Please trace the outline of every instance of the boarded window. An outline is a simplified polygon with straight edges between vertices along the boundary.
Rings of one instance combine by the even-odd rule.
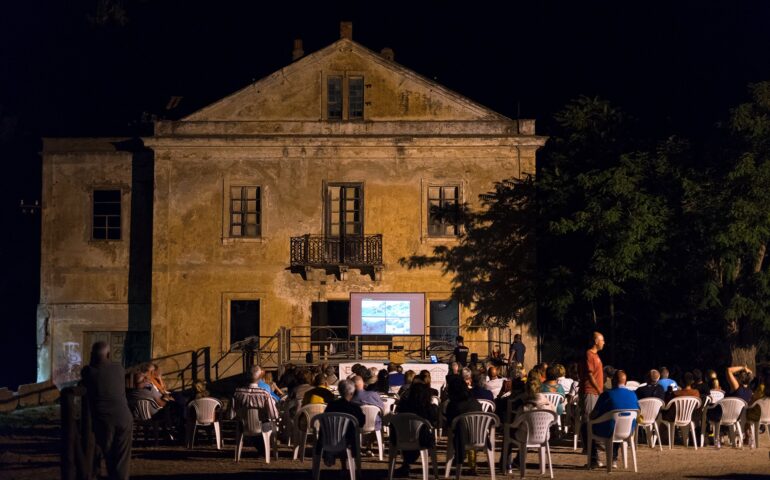
[[[459,186],[430,186],[428,190],[428,213],[429,217],[428,228],[428,234],[432,236],[457,236],[460,232],[457,215],[459,206]]]
[[[327,79],[327,118],[330,120],[342,120],[342,76],[329,76]]]
[[[360,76],[349,77],[348,93],[349,107],[349,120],[363,119],[364,99],[364,79]]]
[[[261,190],[259,186],[235,186],[230,188],[230,237],[259,237],[261,234]]]
[[[92,238],[95,240],[121,240],[121,190],[117,189],[109,190],[93,190],[92,221]]]

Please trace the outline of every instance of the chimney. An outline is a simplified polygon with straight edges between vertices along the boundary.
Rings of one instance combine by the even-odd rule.
[[[345,39],[352,40],[352,31],[353,27],[352,22],[348,21],[341,21],[340,24],[340,38]]]
[[[303,44],[302,39],[295,39],[293,48],[292,53],[292,60],[295,61],[302,57],[304,55]]]
[[[394,52],[392,48],[386,47],[381,50],[381,56],[390,61],[394,61]]]

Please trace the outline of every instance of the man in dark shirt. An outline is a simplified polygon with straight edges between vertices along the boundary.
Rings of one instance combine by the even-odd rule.
[[[127,403],[125,387],[125,371],[121,365],[111,362],[109,345],[104,342],[95,342],[92,348],[90,364],[81,371],[82,383],[86,390],[86,396],[90,406],[96,443],[103,453],[107,466],[109,478],[113,480],[128,480],[132,435],[133,419]]]
[[[348,380],[339,381],[338,388],[340,398],[328,403],[325,413],[343,413],[352,415],[357,419],[360,429],[365,423],[366,418],[360,406],[351,402],[356,391],[354,383]],[[350,427],[345,433],[346,441],[351,450],[355,449],[357,430]],[[324,454],[324,461],[327,466],[332,466],[335,461],[335,456]],[[320,440],[316,444],[316,451],[320,450],[322,446]],[[346,468],[344,459],[342,462],[342,469]],[[354,456],[357,452],[353,451]]]
[[[404,385],[405,379],[404,374],[398,371],[398,365],[392,362],[388,365],[389,387],[399,387]]]
[[[638,388],[635,392],[638,399],[653,397],[664,400],[666,392],[658,382],[660,378],[660,373],[655,369],[651,369],[647,375],[647,384]]]
[[[453,353],[455,360],[460,366],[465,367],[467,363],[467,359],[469,352],[469,348],[464,345],[464,338],[461,336],[457,336],[456,339],[457,346],[455,348]]]
[[[510,345],[509,358],[509,368],[513,366],[517,363],[524,365],[524,360],[526,351],[526,347],[523,343],[520,334],[515,334],[513,343]]]

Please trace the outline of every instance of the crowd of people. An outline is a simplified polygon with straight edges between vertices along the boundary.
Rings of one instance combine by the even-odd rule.
[[[298,412],[304,404],[326,404],[325,411],[351,414],[362,427],[366,421],[362,405],[376,406],[384,414],[376,418],[375,431],[383,428],[383,417],[388,414],[413,413],[425,419],[433,426],[447,428],[456,417],[465,413],[482,411],[484,402],[494,404],[494,410],[515,440],[526,440],[522,413],[534,410],[547,410],[564,416],[566,425],[579,425],[581,438],[585,447],[588,422],[616,409],[639,409],[639,399],[656,397],[666,402],[677,397],[690,396],[703,400],[716,392],[740,398],[750,405],[759,398],[769,396],[770,369],[757,376],[746,366],[732,366],[726,370],[725,392],[714,370],[685,372],[673,379],[666,367],[648,370],[644,383],[629,388],[627,374],[622,370],[604,366],[600,354],[605,342],[602,333],[593,332],[588,349],[579,360],[568,365],[539,363],[526,370],[524,360],[526,349],[517,334],[507,362],[498,351],[483,362],[468,362],[468,349],[459,336],[454,360],[440,389],[434,388],[429,370],[405,371],[394,362],[382,369],[356,364],[345,377],[332,366],[281,366],[275,380],[272,373],[255,366],[250,369],[247,382],[226,399],[228,418],[237,418],[243,408],[259,408],[265,428],[276,428],[278,440],[298,445],[299,434],[307,425],[298,425]],[[169,392],[156,365],[148,364],[134,372],[132,389],[125,394],[122,383],[110,384],[107,379],[119,374],[108,360],[108,348],[102,343],[94,345],[91,366],[83,370],[83,381],[95,406],[95,415],[105,421],[95,423],[98,441],[116,478],[127,478],[120,473],[128,466],[124,448],[130,448],[130,418],[124,418],[138,399],[152,400],[158,409],[154,412],[171,424],[181,424],[188,400],[207,396],[206,386],[199,383],[188,395]],[[395,472],[396,476],[405,476],[418,456],[417,450],[403,453],[403,463]],[[593,425],[593,434],[604,437],[612,433],[611,421]],[[434,446],[435,436],[426,431],[420,434],[419,443],[426,448]],[[595,442],[591,452],[591,466],[604,466]],[[717,421],[721,412],[718,406],[707,410],[708,419]],[[749,419],[758,418],[759,410],[758,405],[746,411]],[[553,405],[545,394],[558,394],[564,400]],[[456,458],[466,458],[459,443],[453,446]],[[663,418],[670,419],[675,413],[672,408],[660,411]],[[348,432],[350,447],[356,447],[355,432]],[[518,457],[508,461],[508,470],[518,467]],[[324,461],[331,466],[337,459],[325,453]],[[475,468],[474,452],[467,452],[471,468]],[[363,455],[371,454],[371,445],[363,445]],[[617,456],[616,448],[612,453],[613,463]],[[702,416],[702,409],[692,414]],[[507,451],[502,458],[512,458]]]

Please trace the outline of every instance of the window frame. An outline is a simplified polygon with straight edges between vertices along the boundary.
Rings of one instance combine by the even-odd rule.
[[[347,182],[323,181],[323,197],[324,209],[323,227],[324,237],[331,237],[330,233],[332,209],[331,200],[329,192],[330,187],[350,188],[354,187],[359,189],[359,212],[360,220],[356,223],[360,223],[360,233],[356,234],[349,234],[342,232],[342,228],[335,238],[350,236],[365,236],[365,185],[363,181],[357,182]]]
[[[322,83],[322,88],[321,103],[322,113],[321,118],[326,121],[333,122],[360,122],[365,120],[367,115],[366,102],[366,90],[367,88],[365,72],[353,70],[347,71],[323,71],[321,75]],[[341,77],[341,118],[331,118],[329,115],[329,79],[335,77]],[[361,78],[361,117],[350,118],[350,80],[353,78]]]
[[[91,187],[90,194],[90,228],[89,241],[102,243],[103,242],[121,242],[125,239],[124,210],[124,196],[125,190],[123,187],[114,185],[98,185]],[[112,229],[108,226],[107,219],[112,215],[98,215],[105,218],[105,227],[97,227],[105,230],[105,238],[96,238],[94,234],[96,227],[95,223],[96,215],[96,191],[117,191],[119,196],[119,207],[120,211],[119,215],[118,238],[108,238],[108,232]],[[102,203],[115,203],[113,202],[99,202]]]
[[[462,201],[462,185],[455,183],[441,183],[431,182],[426,187],[426,191],[427,195],[425,199],[427,212],[427,236],[434,238],[456,238],[460,236],[462,232],[462,228],[460,223],[452,224],[442,221],[441,224],[442,231],[445,232],[453,224],[455,229],[455,234],[439,233],[432,231],[434,224],[431,213],[433,206],[431,202],[435,200],[431,196],[431,189],[439,188],[439,207],[443,208],[446,201],[444,197],[445,188],[454,188],[456,193],[454,200],[455,207],[459,209]]]
[[[420,199],[421,203],[420,240],[421,243],[436,243],[440,244],[457,242],[460,236],[464,233],[464,229],[462,225],[458,225],[458,230],[456,235],[435,235],[430,233],[430,225],[431,221],[430,210],[430,198],[429,193],[431,187],[458,187],[458,206],[464,204],[466,196],[468,193],[468,185],[467,181],[463,180],[439,179],[435,178],[423,178],[421,181],[421,194]]]
[[[246,182],[237,182],[227,185],[226,193],[228,197],[226,209],[227,213],[227,220],[226,224],[227,238],[242,240],[257,239],[262,238],[263,226],[263,214],[262,209],[263,203],[262,194],[262,186],[257,184],[243,184]],[[257,190],[255,199],[256,205],[256,211],[251,213],[248,209],[249,198],[241,196],[239,200],[242,206],[240,212],[233,211],[233,189],[237,189],[241,190],[241,195],[253,188]],[[255,235],[247,235],[243,234],[243,229],[250,225],[242,218],[251,214],[255,214],[257,218],[257,231]],[[241,222],[240,224],[241,232],[240,236],[233,233],[234,226],[233,219],[234,215],[241,215]],[[243,208],[245,203],[246,204],[245,211]]]

